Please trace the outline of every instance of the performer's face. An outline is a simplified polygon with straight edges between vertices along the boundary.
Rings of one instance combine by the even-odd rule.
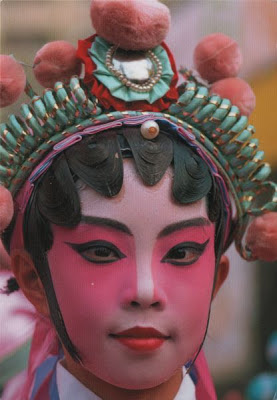
[[[119,195],[113,198],[105,198],[88,187],[80,189],[80,195],[83,219],[79,226],[73,229],[54,226],[54,245],[47,255],[58,301],[70,339],[76,347],[86,369],[99,378],[114,385],[126,388],[141,389],[155,386],[170,378],[180,367],[194,357],[204,337],[207,324],[212,292],[215,267],[214,240],[215,228],[208,218],[205,199],[189,205],[177,204],[172,198],[172,171],[168,170],[160,183],[153,187],[147,187],[140,180],[131,160],[124,162],[124,184]],[[137,328],[150,328],[147,332]],[[123,332],[135,328],[132,332]]]

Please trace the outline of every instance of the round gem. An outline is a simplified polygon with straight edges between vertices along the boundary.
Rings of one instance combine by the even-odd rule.
[[[144,122],[141,126],[141,133],[144,138],[148,140],[149,140],[153,139],[157,137],[159,133],[159,126],[155,121],[151,120]]]

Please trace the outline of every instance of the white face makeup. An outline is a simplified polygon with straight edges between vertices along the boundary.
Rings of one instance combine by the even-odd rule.
[[[144,389],[156,386],[167,380],[181,367],[195,355],[204,337],[207,324],[213,284],[215,266],[214,243],[214,225],[208,220],[205,199],[190,205],[179,205],[172,200],[172,171],[168,170],[162,180],[155,187],[147,187],[140,180],[131,160],[124,160],[124,184],[119,195],[114,198],[105,198],[88,187],[80,188],[80,193],[83,221],[75,229],[54,226],[54,245],[47,255],[57,298],[69,336],[81,356],[84,367],[97,377],[116,386],[131,389]]]

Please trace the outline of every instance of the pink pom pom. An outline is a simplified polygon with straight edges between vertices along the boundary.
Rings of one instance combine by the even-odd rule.
[[[229,37],[221,33],[215,33],[205,37],[199,42],[194,51],[194,64],[201,77],[209,82],[214,82],[220,79],[237,76],[237,75],[242,64],[242,54],[236,41]]]
[[[76,56],[76,50],[73,45],[65,41],[55,41],[46,44],[36,54],[33,67],[36,78],[42,86],[52,88],[57,81],[60,81],[67,84],[73,75],[79,75],[81,71],[81,63]]]
[[[13,200],[10,192],[4,186],[0,185],[0,232],[2,232],[9,224],[12,218],[13,214]]]
[[[246,243],[247,247],[251,250],[253,257],[266,261],[272,262],[277,260],[277,212],[270,212],[254,219],[249,228],[246,237]]]
[[[24,70],[22,66],[14,59],[10,56],[4,55],[0,55],[0,107],[5,107],[10,105],[14,103],[20,96],[23,92],[25,88],[26,82],[26,78]]]
[[[116,45],[125,50],[144,50],[151,49],[159,45],[165,38],[168,32],[170,24],[170,14],[168,8],[164,5],[156,0],[92,0],[91,7],[91,17],[92,23],[98,35],[102,37],[111,43]]]
[[[248,116],[252,113],[255,107],[256,103],[256,98],[254,93],[248,83],[243,80],[239,78],[227,78],[216,82],[211,86],[210,90],[210,94],[216,94],[223,98],[228,98],[232,103],[232,104],[237,106],[240,110],[241,114]]]

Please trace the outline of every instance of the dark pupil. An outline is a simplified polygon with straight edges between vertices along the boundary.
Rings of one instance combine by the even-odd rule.
[[[181,248],[177,249],[176,248],[173,252],[172,250],[171,256],[172,256],[177,259],[181,259],[185,257],[186,255],[186,250]]]
[[[107,248],[103,247],[99,247],[101,248],[97,248],[95,251],[95,254],[96,256],[105,257],[109,256],[111,254],[111,250]]]

